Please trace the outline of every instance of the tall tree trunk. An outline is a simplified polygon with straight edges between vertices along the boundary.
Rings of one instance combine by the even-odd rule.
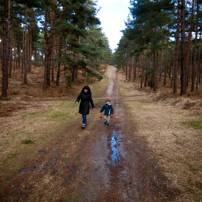
[[[166,85],[167,72],[168,62],[168,44],[169,42],[167,37],[167,49],[166,53],[167,51],[165,64],[164,73],[164,81],[163,85]]]
[[[7,53],[9,65],[10,68],[10,65],[12,62],[11,60],[10,62],[10,51],[11,49],[10,44],[11,46],[10,40],[12,40],[11,36],[10,35],[10,29],[11,23],[10,8],[10,0],[8,0],[8,30],[7,35],[8,33],[7,41],[8,39],[8,47],[7,45],[8,50]],[[9,72],[8,73],[10,79],[11,77],[10,71],[11,73],[11,71],[9,67]],[[8,89],[8,86],[7,87]]]
[[[29,32],[28,30],[27,37],[27,58],[26,56],[27,62],[26,61],[27,66],[27,72],[30,72],[30,39]]]
[[[35,49],[34,53],[33,51],[34,57],[34,65],[36,69],[37,63],[37,50]]]
[[[141,62],[141,67],[142,65],[141,70],[142,68],[141,75],[141,89],[143,87],[144,75],[144,65],[145,67],[144,62],[145,58],[144,57],[144,50],[143,52]]]
[[[51,81],[54,81],[54,76],[53,61],[53,51],[51,50],[55,49],[52,47],[54,46],[53,39],[53,30],[51,30],[50,37],[50,46],[49,48],[51,49],[50,53],[51,51],[50,60],[51,75]],[[54,23],[54,12],[50,6],[50,14],[51,28],[53,27]]]
[[[44,34],[44,41],[45,57],[45,62],[44,73],[44,77],[43,90],[46,90],[47,86],[48,74],[48,67],[49,69],[48,62],[48,39],[47,28],[48,18],[48,14],[49,10],[47,4],[46,7],[45,19]]]
[[[17,67],[19,68],[20,66],[21,58],[20,45],[20,41],[18,39],[18,63]]]
[[[190,63],[190,60],[191,46],[192,30],[193,19],[194,7],[194,0],[192,2],[192,9],[190,22],[190,26],[188,39],[187,50],[187,55],[185,59],[186,61],[186,77],[187,87],[188,85],[190,73],[191,72],[190,70],[190,65],[189,67]]]
[[[38,56],[38,65],[40,68],[41,64],[41,58],[40,51],[39,49]]]
[[[24,84],[27,84],[27,51],[28,53],[27,49],[28,51],[27,46],[27,6],[26,4],[25,11],[25,34],[24,32],[25,36],[25,44],[23,45],[25,45],[24,60]]]
[[[135,55],[133,61],[134,59],[134,65],[133,69],[134,69],[133,82],[135,81],[136,77],[136,58]]]
[[[173,60],[173,65],[171,67],[172,71],[171,72],[172,77],[171,75],[171,88],[173,88],[173,84],[174,72],[174,62]],[[171,62],[170,61],[170,63],[171,63]]]
[[[162,73],[163,59],[163,52],[164,54],[163,47],[163,42],[162,44],[161,57],[160,65],[159,70],[160,70],[159,79],[159,83],[161,81]]]
[[[126,80],[127,82],[128,70],[128,62],[126,57]]]
[[[3,17],[2,20],[2,34],[1,39],[2,41],[1,46],[1,50],[0,48],[1,52],[1,58],[3,58]],[[1,59],[1,70],[3,70],[3,59]]]
[[[171,77],[172,71],[171,64],[171,60],[169,63],[169,79],[173,79]]]
[[[11,34],[10,47],[10,60],[9,58],[10,63],[9,74],[9,78],[11,78],[12,70],[12,61],[13,53],[12,55],[13,43],[13,30],[11,27]]]
[[[28,41],[28,67],[29,65],[28,71],[31,72],[31,67],[32,61],[31,63],[32,59],[32,31],[31,29]]]
[[[151,86],[153,89],[153,91],[156,91],[157,84],[156,83],[156,49],[153,53],[153,71],[151,77]]]
[[[195,40],[194,55],[194,57],[192,69],[192,80],[191,91],[194,91],[195,84],[196,72],[196,61],[197,49],[197,45],[198,29],[199,13],[199,0],[197,0],[197,12],[196,21],[196,25]]]
[[[25,30],[23,26],[23,33],[22,46],[22,70],[21,72],[23,75],[24,71],[24,67],[25,53]]]
[[[196,89],[198,89],[198,84],[200,84],[200,73],[201,75],[200,70],[201,72],[200,68],[200,64],[201,58],[200,60],[201,56],[200,58],[201,53],[200,49],[201,51],[201,31],[200,33],[199,46],[199,47],[198,51],[199,49],[198,53],[199,51],[198,56],[198,66],[197,71],[198,77],[197,75]]]
[[[148,86],[147,85],[147,82],[148,76],[146,72],[145,76],[144,87]],[[146,70],[147,72],[149,65],[149,57],[147,57],[147,61]]]
[[[131,58],[129,58],[129,83],[131,79],[131,74],[130,76],[131,72]]]
[[[185,42],[185,0],[181,0],[181,29],[181,95],[187,94],[186,93],[187,82],[186,79],[186,59]]]
[[[59,60],[58,64],[57,75],[56,85],[59,86],[60,76],[60,66],[61,62]],[[61,48],[62,44],[59,45],[58,57],[61,58]]]
[[[174,70],[173,75],[173,93],[174,95],[177,91],[177,75],[178,65],[178,61],[179,45],[179,39],[180,23],[180,9],[179,11],[180,4],[180,0],[178,0],[177,18],[177,24],[176,37],[175,52],[174,65],[173,72]]]
[[[189,83],[191,80],[192,66],[192,51],[193,51],[191,47],[190,52],[189,65],[188,65],[186,77],[188,78],[186,78],[187,80],[187,88],[189,85]]]
[[[155,49],[153,52],[153,69],[151,87],[152,87],[154,92],[156,91],[157,85],[156,76],[156,72],[157,58],[157,52]],[[157,37],[157,33],[158,29],[156,25],[155,30],[155,37]],[[155,38],[155,42],[156,44],[156,40]],[[158,0],[157,0],[157,4],[158,2]]]
[[[17,69],[17,54],[16,41],[14,44],[15,49],[14,47],[14,69]]]
[[[51,73],[52,77],[51,80],[54,81],[54,67],[53,69],[54,65],[53,63],[54,59],[54,34],[52,29],[51,31],[50,44],[51,52],[50,50],[51,54],[50,58],[51,62],[51,67],[50,65],[52,72],[51,70],[52,75]],[[54,25],[54,12],[50,6],[50,13],[51,25],[51,29]],[[56,2],[56,0],[53,0],[54,5]]]
[[[8,75],[8,65],[7,60],[8,62],[7,57],[7,17],[8,1],[6,0],[4,0],[3,15],[3,30],[2,37],[3,45],[3,49],[2,66],[2,97],[3,99],[7,98],[7,91]]]
[[[51,57],[52,49],[51,45],[52,47],[51,39],[49,36],[47,39],[47,49],[48,47],[47,54],[48,52],[47,57],[47,86],[50,86],[51,82]]]

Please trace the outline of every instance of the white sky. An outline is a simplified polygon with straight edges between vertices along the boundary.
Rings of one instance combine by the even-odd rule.
[[[126,23],[127,19],[127,18],[130,12],[129,12],[130,0],[98,0],[97,4],[99,9],[100,6],[101,8],[97,16],[100,20],[101,22],[101,26],[103,29],[103,31],[108,38],[110,47],[111,47],[112,51],[117,48],[117,44],[118,44],[120,39],[121,39],[122,34],[120,31],[125,29],[125,27],[124,20]]]

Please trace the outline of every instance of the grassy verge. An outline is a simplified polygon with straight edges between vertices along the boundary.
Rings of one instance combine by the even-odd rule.
[[[124,96],[123,101],[128,108],[128,112],[132,120],[137,126],[137,130],[134,135],[138,136],[143,141],[147,144],[150,151],[153,151],[149,155],[153,158],[158,159],[159,165],[162,168],[165,175],[168,179],[168,186],[176,190],[176,197],[175,201],[200,201],[202,194],[202,158],[201,160],[202,152],[202,138],[201,133],[202,125],[200,117],[194,116],[196,117],[191,116],[187,110],[175,108],[173,106],[165,105],[159,102],[153,102],[146,93],[138,91],[129,83],[124,82],[120,74],[119,77],[120,94]]]
[[[43,104],[49,106],[37,111],[33,108],[33,111],[23,112],[17,117],[12,118],[8,121],[13,121],[12,128],[4,128],[3,132],[0,135],[0,160],[0,170],[1,186],[6,182],[10,181],[17,175],[20,168],[22,168],[23,164],[25,160],[30,158],[37,154],[38,150],[42,148],[44,144],[48,144],[52,140],[59,134],[64,131],[67,126],[73,122],[81,117],[78,111],[79,106],[72,101],[66,100],[68,101],[47,101]],[[101,82],[92,83],[93,98],[99,97],[103,95],[105,91],[107,86],[108,80],[105,75],[104,78]],[[94,100],[96,105],[100,106],[101,100]],[[93,110],[94,115],[98,110]]]
[[[57,135],[67,127],[67,125],[74,121],[79,117],[78,110],[78,105],[71,101],[63,101],[59,102],[55,102],[45,110],[40,111],[26,114],[22,115],[21,120],[18,120],[20,125],[17,130],[13,130],[4,135],[1,135],[1,155],[0,153],[1,160],[0,164],[1,178],[7,180],[15,176],[17,172],[23,164],[24,160],[31,157],[36,154],[39,149],[45,144],[48,143]]]
[[[92,94],[93,98],[98,98],[103,95],[106,91],[108,83],[108,77],[105,75],[104,75],[102,80],[100,82],[96,82],[96,83],[92,85]]]
[[[191,121],[184,122],[184,125],[191,127],[195,129],[202,130],[202,120],[189,120]]]

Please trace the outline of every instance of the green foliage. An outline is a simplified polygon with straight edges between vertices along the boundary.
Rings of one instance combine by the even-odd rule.
[[[44,8],[45,4],[45,2],[44,1],[36,0],[32,1],[34,0],[15,0],[16,3],[21,4],[27,5],[29,8]]]
[[[34,116],[38,114],[38,112],[32,112],[34,113],[29,113],[30,116]]]
[[[101,64],[108,64],[112,59],[113,54],[109,46],[108,39],[102,32],[101,28],[99,28],[100,22],[96,15],[97,13],[96,2],[91,0],[62,1],[58,0],[55,4],[53,0],[36,1],[26,0],[11,0],[11,26],[13,29],[15,40],[15,46],[19,46],[21,50],[24,46],[22,41],[25,24],[25,14],[27,10],[27,36],[32,36],[32,48],[37,57],[40,58],[40,62],[39,66],[44,66],[44,58],[43,56],[45,52],[44,45],[44,34],[45,16],[48,6],[48,18],[47,22],[48,42],[50,44],[52,39],[54,46],[50,46],[49,48],[57,49],[54,63],[60,63],[61,67],[69,67],[65,70],[63,69],[59,71],[67,71],[68,75],[71,74],[74,81],[74,70],[83,69],[88,72],[90,76],[94,76],[100,80],[102,77],[97,73]],[[54,11],[54,21],[52,25],[51,21],[51,11]],[[70,79],[67,79],[68,86],[70,86]],[[88,66],[93,72],[87,69]],[[3,0],[0,2],[3,6]],[[61,54],[58,53],[60,48]],[[2,14],[2,7],[0,11]],[[2,31],[0,28],[0,35]],[[80,64],[82,60],[83,64]]]
[[[147,69],[144,73],[145,77],[146,75],[147,77],[152,75],[156,70],[156,69],[150,67],[150,68]]]
[[[100,81],[103,79],[103,76],[94,72],[90,69],[86,67],[85,70],[91,75],[95,77]]]
[[[74,70],[82,69],[89,73],[89,75],[98,78],[99,81],[103,77],[95,72],[99,69],[101,63],[107,63],[111,60],[112,56],[111,51],[109,47],[108,40],[104,35],[101,30],[98,26],[100,23],[99,19],[96,16],[96,10],[95,6],[96,4],[92,1],[83,0],[81,1],[61,1],[59,5],[63,7],[66,12],[62,12],[60,20],[56,21],[54,26],[50,29],[57,35],[60,36],[60,46],[62,46],[62,55],[56,58],[58,62],[62,62],[66,66],[68,66],[68,71],[72,76],[73,81],[74,79]],[[71,79],[66,79],[69,81]]]
[[[123,36],[120,41],[117,49],[115,53],[115,59],[117,67],[118,68],[124,67],[128,63],[128,59],[133,57],[136,62],[141,63],[140,56],[149,57],[161,50],[162,46],[166,47],[166,38],[169,34],[169,32],[173,15],[174,2],[170,0],[169,1],[165,0],[159,1],[141,0],[137,1],[135,0],[131,0],[130,3],[131,4],[130,11],[131,16],[126,24],[126,28],[123,32]],[[140,75],[141,80],[145,76],[149,76],[156,73],[157,65],[153,62],[153,67],[149,69],[145,68],[144,69],[146,72]],[[139,69],[143,65],[139,65]]]
[[[21,143],[24,144],[34,144],[34,142],[30,139],[28,140],[22,140]]]
[[[197,121],[195,120],[192,121],[184,122],[184,124],[195,129],[199,129],[202,130],[202,120]]]

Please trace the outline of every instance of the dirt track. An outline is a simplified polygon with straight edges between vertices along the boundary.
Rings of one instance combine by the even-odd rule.
[[[114,117],[111,120],[110,126],[105,126],[102,120],[97,119],[99,116],[98,111],[100,106],[88,116],[88,127],[84,130],[81,129],[80,119],[67,128],[64,132],[60,133],[50,144],[44,145],[33,158],[26,161],[13,182],[8,184],[5,189],[1,191],[1,201],[96,201],[171,201],[175,191],[167,189],[167,180],[163,175],[154,160],[150,158],[151,154],[147,147],[135,136],[136,130],[135,125],[131,122],[127,112],[127,108],[122,102],[119,94],[115,68],[111,67],[107,71],[109,82],[105,97],[113,97],[112,103],[115,111]]]

